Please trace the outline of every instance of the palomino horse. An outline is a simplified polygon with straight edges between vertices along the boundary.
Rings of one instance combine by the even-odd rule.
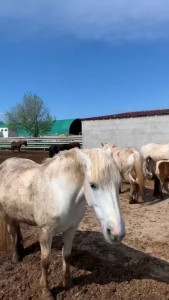
[[[113,155],[114,160],[119,170],[123,180],[126,180],[130,182],[131,186],[129,198],[129,202],[130,204],[138,202],[138,191],[140,187],[141,198],[141,202],[144,202],[145,198],[145,193],[144,178],[142,166],[142,162],[140,154],[135,148],[131,147],[123,148],[121,149],[116,146],[109,143],[104,143],[106,144],[102,144],[103,149],[111,148]]]
[[[15,149],[19,151],[17,152],[20,152],[20,149],[22,145],[28,146],[27,145],[27,141],[23,140],[19,140],[21,141],[12,141],[11,144],[11,148],[13,151],[13,153]]]
[[[49,148],[49,157],[52,157],[50,158],[55,157],[53,156],[57,154],[61,151],[65,150],[69,150],[76,147],[79,148],[80,148],[80,143],[78,142],[70,142],[72,143],[52,145]]]
[[[100,222],[105,239],[110,243],[121,241],[125,234],[125,229],[119,206],[118,194],[120,182],[120,174],[114,162],[110,149],[106,150],[98,149],[82,150],[75,148],[68,151],[61,152],[53,158],[49,158],[40,165],[28,159],[16,158],[9,158],[0,165],[0,205],[1,221],[4,226],[0,226],[0,241],[5,247],[7,235],[12,243],[12,261],[17,262],[19,258],[18,249],[22,248],[21,234],[19,224],[21,222],[32,225],[38,226],[40,230],[40,238],[42,273],[40,282],[43,292],[44,299],[53,299],[48,287],[47,274],[49,263],[49,257],[51,250],[52,238],[54,234],[62,232],[63,244],[62,252],[63,260],[64,284],[69,284],[70,280],[70,269],[69,265],[73,239],[78,225],[82,219],[85,212],[85,206],[86,200],[89,205],[93,207]]]

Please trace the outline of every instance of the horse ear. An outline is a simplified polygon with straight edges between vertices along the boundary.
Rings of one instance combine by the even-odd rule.
[[[147,157],[147,162],[150,162],[152,159],[150,155],[148,156]]]
[[[83,165],[85,165],[86,169],[89,170],[91,164],[91,160],[90,157],[81,150],[79,148],[75,148],[78,155]]]
[[[111,148],[110,147],[106,149],[106,153],[110,156],[113,157],[113,154]]]
[[[103,148],[104,145],[101,141],[101,145]]]

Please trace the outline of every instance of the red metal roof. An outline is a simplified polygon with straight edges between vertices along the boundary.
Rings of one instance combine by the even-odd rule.
[[[128,112],[116,114],[103,116],[94,117],[86,118],[82,118],[81,121],[90,120],[96,120],[113,119],[130,118],[140,117],[151,116],[156,116],[169,115],[169,109],[160,109],[158,110],[150,110],[142,111]]]

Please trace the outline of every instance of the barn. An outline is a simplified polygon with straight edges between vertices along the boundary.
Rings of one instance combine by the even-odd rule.
[[[116,145],[120,147],[133,146],[140,149],[142,145],[148,143],[152,142],[159,143],[169,143],[169,109],[162,109],[158,110],[140,111],[133,112],[129,112],[111,115],[89,118],[81,119],[82,123],[82,135],[83,147],[86,148],[100,147],[102,141],[104,143],[109,142]]]
[[[58,135],[62,134],[71,135],[69,134],[77,135],[81,134],[82,129],[81,128],[81,120],[79,119],[65,119],[63,120],[57,120],[53,122],[51,129],[47,132],[46,131],[46,135],[50,136],[51,135]],[[30,132],[26,131],[21,127],[23,126],[18,126],[17,133],[18,131],[18,136],[29,136],[30,134]]]

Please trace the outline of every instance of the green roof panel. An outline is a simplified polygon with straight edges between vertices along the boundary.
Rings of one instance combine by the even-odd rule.
[[[54,121],[52,125],[51,130],[46,132],[46,135],[50,135],[59,134],[57,135],[64,134],[69,134],[69,130],[71,125],[74,120],[75,119],[70,119],[66,120],[58,120]],[[30,134],[30,133],[26,131],[20,126],[18,126],[17,133],[18,131],[18,136],[29,136]]]
[[[64,134],[69,134],[70,128],[70,127],[72,123],[75,119],[68,119],[64,120],[58,120],[54,121],[52,125],[51,130],[46,132],[46,135],[50,135],[59,134],[57,135]],[[17,129],[18,136],[30,136],[30,132],[27,131],[23,129],[21,125],[19,125],[18,124]],[[6,124],[0,124],[0,128],[5,127],[9,128],[8,127],[8,125]]]
[[[8,128],[8,125],[6,124],[0,124],[0,128]]]
[[[71,125],[74,120],[75,119],[70,119],[66,120],[56,120],[53,124],[51,129],[49,133],[48,131],[48,134],[69,134],[69,130]]]

